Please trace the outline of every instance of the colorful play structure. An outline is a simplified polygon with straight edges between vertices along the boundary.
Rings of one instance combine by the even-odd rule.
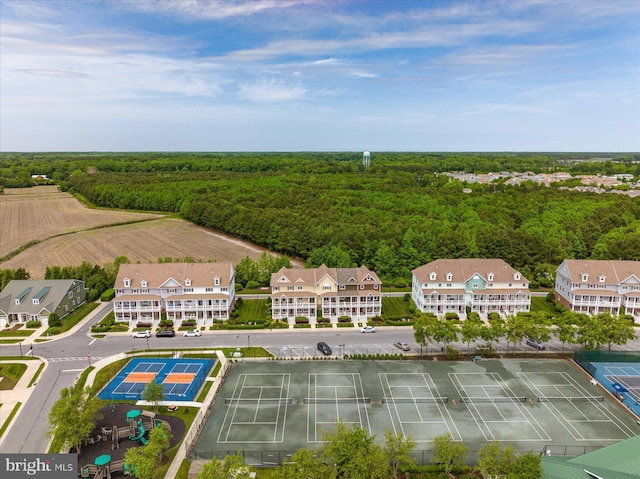
[[[139,441],[144,447],[149,441],[144,435],[155,427],[163,426],[165,430],[171,431],[170,424],[166,421],[157,419],[155,413],[143,410],[132,410],[127,413],[126,421],[128,426],[123,427],[119,427],[115,425],[110,429],[103,427],[100,434],[95,438],[91,438],[90,444],[99,441],[108,441],[110,437],[112,442],[111,446],[112,450],[119,449],[120,445],[120,439],[128,438],[130,440],[135,442]],[[111,456],[107,454],[103,454],[95,459],[93,464],[85,465],[81,467],[80,474],[80,478],[101,479],[111,479],[111,474],[117,472],[127,476],[135,475],[135,471],[132,466],[125,463],[121,460],[117,461],[111,461]]]

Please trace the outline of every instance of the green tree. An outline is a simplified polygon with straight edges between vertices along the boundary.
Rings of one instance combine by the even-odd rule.
[[[425,348],[428,356],[428,344],[434,337],[437,320],[435,316],[428,314],[420,313],[414,322],[414,338],[418,344]]]
[[[505,337],[507,340],[507,355],[509,348],[509,343],[513,343],[514,347],[513,354],[515,355],[517,344],[523,341],[526,335],[526,319],[521,315],[517,314],[507,316],[505,320]]]
[[[80,453],[82,443],[88,438],[95,426],[95,422],[98,418],[97,412],[100,406],[100,401],[93,393],[90,387],[84,388],[77,387],[63,388],[60,393],[60,398],[52,405],[49,415],[50,429],[47,434],[51,436],[55,435],[66,440],[66,442],[75,448],[76,452]]]
[[[290,461],[285,463],[279,468],[274,471],[273,475],[273,479],[298,479],[302,478],[309,479],[330,479],[335,478],[337,473],[334,467],[324,462],[321,457],[311,450],[307,448],[300,448],[291,457]]]
[[[516,459],[514,447],[509,445],[502,450],[499,441],[494,441],[481,448],[478,452],[478,459],[475,470],[482,474],[483,477],[506,475],[511,472]]]
[[[499,341],[500,338],[504,337],[505,331],[505,320],[497,314],[489,318],[488,322],[488,326],[483,329],[481,333],[484,340],[489,341],[493,348],[493,343]]]
[[[579,320],[577,315],[574,311],[566,310],[559,316],[554,318],[553,323],[555,327],[555,332],[562,345],[561,354],[564,354],[565,344],[574,344],[576,340],[577,330],[577,324]]]
[[[322,456],[324,461],[329,464],[335,464],[337,474],[341,477],[353,479],[386,479],[389,473],[389,464],[382,448],[374,442],[376,436],[372,436],[358,424],[348,427],[341,421],[337,423],[335,432],[324,437],[325,444],[322,448]]]
[[[517,456],[513,465],[511,472],[508,473],[507,478],[510,479],[538,479],[542,477],[541,456],[532,452],[528,452],[519,456]]]
[[[239,450],[236,454],[225,456],[224,460],[220,460],[217,458],[213,458],[210,462],[206,463],[198,475],[196,479],[250,479],[252,468],[249,466],[245,465],[244,458]]]
[[[399,470],[408,468],[417,464],[416,460],[411,456],[411,452],[416,448],[416,442],[410,437],[404,437],[402,432],[396,434],[391,429],[387,429],[385,433],[385,439],[384,452],[386,456],[394,478],[397,478]]]
[[[156,382],[154,377],[146,386],[142,393],[141,398],[145,401],[152,403],[154,407],[154,410],[157,414],[159,406],[159,403],[164,400],[164,391],[161,383]]]
[[[453,469],[462,467],[468,454],[468,448],[464,443],[454,441],[451,435],[448,432],[447,434],[435,437],[432,443],[434,447],[434,455],[431,461],[432,463],[440,466],[444,469],[445,473],[450,474]]]
[[[525,335],[537,341],[544,343],[548,342],[551,336],[550,323],[547,319],[545,313],[534,313],[532,318],[528,321],[525,320]],[[539,354],[540,349],[536,349],[536,354]]]
[[[162,426],[152,428],[149,434],[149,439],[146,446],[130,448],[125,453],[124,458],[124,462],[131,466],[135,471],[135,474],[138,479],[153,479],[162,460],[163,454],[170,446],[171,433]]]
[[[461,338],[463,342],[467,343],[468,351],[468,355],[471,355],[470,348],[470,343],[481,337],[482,331],[484,324],[480,318],[476,315],[470,315],[462,324],[460,328],[460,332]]]
[[[449,320],[445,318],[440,318],[435,324],[434,334],[433,337],[434,341],[443,343],[443,351],[449,343],[457,341],[459,331],[457,322],[454,320]]]

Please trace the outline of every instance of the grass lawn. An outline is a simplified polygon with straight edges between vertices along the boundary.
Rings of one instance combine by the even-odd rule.
[[[551,316],[557,316],[562,313],[557,312],[555,308],[555,304],[547,302],[545,297],[531,297],[531,312],[541,312],[549,314]]]
[[[263,321],[267,316],[269,307],[268,309],[267,298],[263,299],[252,299],[243,300],[243,304],[238,308],[239,314],[238,320],[241,322],[252,321]]]
[[[87,303],[83,305],[72,313],[62,319],[62,326],[58,328],[49,328],[44,332],[44,336],[59,334],[67,331],[74,327],[75,325],[83,319],[91,312],[98,307],[99,304],[95,302],[91,303]]]
[[[18,330],[4,330],[0,332],[0,337],[27,337],[34,333],[36,331],[34,330],[28,330],[20,329]]]
[[[0,366],[0,377],[2,377],[2,381],[0,381],[0,390],[10,390],[14,388],[16,384],[22,376],[27,369],[27,367],[25,364],[17,363],[2,363]]]
[[[403,297],[382,297],[382,313],[385,318],[393,318],[410,317],[411,313],[409,309],[410,302],[405,301]]]

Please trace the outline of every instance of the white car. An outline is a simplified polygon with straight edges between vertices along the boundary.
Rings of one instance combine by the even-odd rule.
[[[394,346],[402,350],[403,351],[410,351],[410,347],[408,343],[404,342],[396,342],[395,341]]]
[[[374,333],[376,332],[376,328],[373,326],[366,326],[360,329],[361,333]]]
[[[189,330],[184,332],[183,336],[186,337],[197,337],[201,336],[201,334],[200,330],[195,329],[193,330]]]
[[[147,338],[151,337],[151,331],[149,330],[145,330],[143,331],[137,331],[133,333],[132,337],[135,338]]]

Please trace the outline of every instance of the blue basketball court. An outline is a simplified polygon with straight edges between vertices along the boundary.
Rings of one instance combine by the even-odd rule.
[[[193,401],[215,363],[213,359],[195,359],[133,358],[99,394],[100,399],[113,400],[140,400],[143,392],[147,385],[153,380],[158,384],[162,384],[165,400],[172,401]]]

